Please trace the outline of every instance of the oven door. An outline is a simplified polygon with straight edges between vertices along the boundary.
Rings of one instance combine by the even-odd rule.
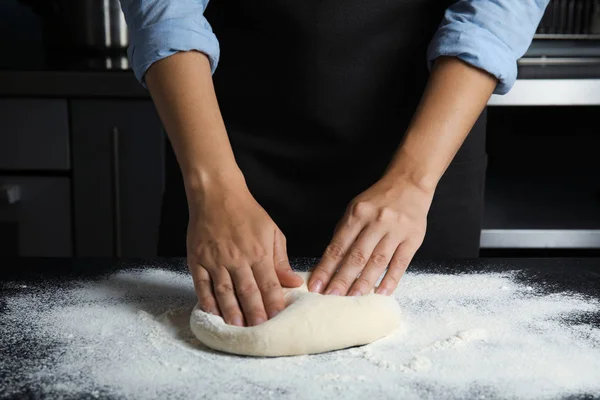
[[[587,255],[600,253],[600,97],[597,105],[577,106],[518,106],[488,107],[488,136],[487,147],[489,162],[486,190],[486,205],[481,242],[483,254],[498,254],[502,250],[508,254],[529,253],[549,255],[558,253],[572,255]]]

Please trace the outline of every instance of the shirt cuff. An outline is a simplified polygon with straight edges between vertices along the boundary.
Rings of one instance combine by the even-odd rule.
[[[443,56],[454,56],[471,65],[486,71],[498,79],[498,83],[495,89],[494,94],[505,94],[509,92],[517,79],[517,61],[510,48],[490,31],[473,24],[455,22],[439,28],[430,44],[427,53],[428,65],[430,70],[436,58]]]
[[[128,54],[135,76],[142,85],[146,87],[144,79],[146,71],[155,62],[181,51],[189,51],[196,50],[206,54],[209,60],[212,73],[216,70],[220,53],[219,43],[206,20],[203,16],[201,20],[184,18],[178,19],[170,19],[153,24],[130,33],[132,41],[128,49]]]

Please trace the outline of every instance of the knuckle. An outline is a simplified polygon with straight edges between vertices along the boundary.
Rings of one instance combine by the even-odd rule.
[[[208,253],[213,260],[231,261],[240,259],[240,250],[235,244],[231,243],[226,244],[212,243],[208,243],[205,247],[204,253],[208,255]]]
[[[232,246],[222,250],[218,254],[215,258],[219,258],[225,260],[232,261],[228,264],[233,265],[240,265],[243,258],[242,253],[237,246]]]
[[[358,288],[363,290],[361,290],[364,294],[366,291],[366,289],[373,285],[365,278],[366,277],[360,276],[356,279],[355,286]]]
[[[336,259],[341,259],[344,255],[344,251],[342,246],[336,243],[332,243],[327,246],[327,247],[325,251],[325,255],[331,258]]]
[[[389,207],[383,207],[377,212],[376,221],[379,222],[395,222],[398,218],[396,211]]]
[[[389,261],[387,257],[384,254],[378,253],[371,255],[371,261],[375,266],[383,268],[387,266]]]
[[[279,271],[285,271],[290,269],[290,264],[289,259],[285,258],[280,258],[275,260],[274,261],[274,268]]]
[[[211,283],[209,279],[205,277],[195,276],[193,276],[193,283],[196,288],[203,289],[210,285]]]
[[[406,270],[410,264],[410,260],[408,258],[402,257],[395,257],[390,263],[389,267],[393,269]]]
[[[274,265],[277,267],[285,266],[289,263],[289,259],[286,254],[282,254],[282,255],[277,256],[277,258],[274,258]]]
[[[397,287],[399,283],[399,279],[394,276],[390,274],[387,274],[386,277],[385,277],[388,282],[389,283],[391,282],[393,287]],[[390,285],[389,284],[386,286],[390,287]]]
[[[266,293],[275,291],[281,287],[279,283],[276,281],[268,281],[260,285],[260,290],[262,293]]]
[[[353,204],[350,211],[350,212],[352,216],[359,218],[367,217],[367,216],[371,215],[372,211],[373,211],[373,207],[369,202],[363,201],[358,201],[354,203]]]
[[[226,296],[233,293],[233,286],[227,283],[223,283],[225,284],[216,284],[214,287],[214,291],[216,295],[220,297],[225,296]]]
[[[252,258],[256,261],[261,262],[267,259],[268,255],[268,251],[261,245],[258,245],[253,248],[252,254]]]
[[[201,259],[204,253],[204,249],[200,246],[188,246],[187,249],[187,254],[188,262],[190,266],[193,265],[195,260]]]
[[[348,258],[349,262],[353,265],[363,265],[367,263],[367,258],[362,251],[358,250],[354,250],[349,253]]]
[[[218,250],[218,246],[217,243],[211,240],[207,240],[203,241],[192,241],[188,242],[188,251],[194,255],[194,256],[201,257],[205,255],[209,255],[212,254]]]
[[[344,276],[338,276],[332,280],[331,285],[335,287],[347,288],[349,287],[351,283],[349,278]]]
[[[239,254],[243,256],[240,258],[248,261],[252,264],[257,264],[261,263],[268,258],[268,252],[263,244],[259,242],[256,242],[251,244],[247,247],[243,253]]]
[[[237,275],[241,270],[247,269],[246,262],[244,262],[243,258],[238,258],[236,259],[231,259],[226,261],[221,264],[221,270],[227,271],[227,272],[233,276],[233,275]]]
[[[318,266],[314,268],[314,269],[311,276],[316,277],[327,277],[331,274],[330,273],[325,267],[321,266]]]
[[[237,294],[242,298],[247,298],[252,296],[258,292],[258,287],[254,284],[241,284],[237,289]]]

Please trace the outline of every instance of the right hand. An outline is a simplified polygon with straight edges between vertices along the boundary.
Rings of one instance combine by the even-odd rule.
[[[187,234],[187,260],[194,282],[195,289],[201,310],[217,315],[221,315],[227,324],[240,326],[252,326],[257,325],[277,315],[285,306],[282,285],[289,287],[296,287],[302,284],[302,279],[292,271],[287,255],[285,237],[264,209],[258,204],[244,184],[234,188],[228,187],[214,187],[198,196],[188,194],[190,216]]]

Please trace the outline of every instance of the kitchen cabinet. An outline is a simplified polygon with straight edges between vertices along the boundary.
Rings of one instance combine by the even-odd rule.
[[[71,184],[68,174],[70,167],[70,153],[68,115],[68,104],[66,99],[38,98],[0,98],[0,255],[23,256],[72,256]]]
[[[151,101],[143,100],[82,99],[70,101],[72,148],[75,249],[77,256],[153,257],[156,253],[161,199],[163,188],[163,169],[164,148],[162,126]]]
[[[40,176],[9,176],[0,174],[0,255],[22,256],[58,257],[72,256],[71,201],[70,183],[68,177]]]
[[[64,171],[69,169],[69,146],[68,105],[66,99],[18,98],[0,98],[0,169],[5,170],[32,171]]]

